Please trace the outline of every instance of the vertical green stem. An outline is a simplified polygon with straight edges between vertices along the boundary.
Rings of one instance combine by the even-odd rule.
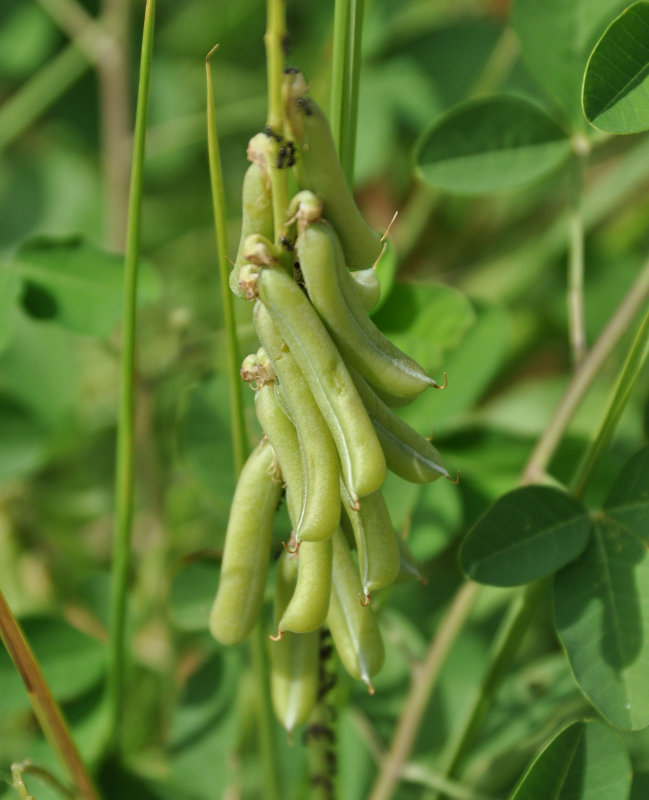
[[[284,62],[284,47],[287,35],[285,13],[285,0],[267,0],[267,29],[264,37],[267,59],[268,102],[267,123],[268,144],[266,156],[271,184],[274,221],[274,241],[278,245],[283,234],[287,217],[288,197],[288,183],[286,169],[280,159],[280,148],[284,143],[284,112],[282,98],[282,81]]]
[[[83,763],[75,743],[68,729],[60,709],[53,696],[30,647],[23,634],[4,597],[0,591],[0,636],[26,688],[34,713],[45,736],[65,766],[82,800],[99,800],[99,796]]]
[[[113,748],[119,749],[125,663],[125,632],[128,580],[131,561],[131,535],[133,511],[134,479],[136,302],[138,266],[140,255],[140,227],[146,130],[154,30],[155,0],[147,0],[144,20],[129,200],[128,223],[124,275],[122,339],[120,366],[120,391],[116,467],[116,499],[110,613],[110,636],[107,684],[110,741]]]
[[[239,365],[240,354],[231,292],[229,288],[229,274],[230,268],[225,205],[222,172],[215,112],[210,58],[218,45],[206,56],[207,106],[207,139],[211,188],[218,257],[220,288],[227,338],[228,376],[230,412],[235,469],[237,476],[243,467],[247,452],[247,441],[242,401],[242,384],[239,373]]]
[[[637,380],[649,356],[649,308],[647,308],[614,388],[609,405],[603,417],[596,435],[580,465],[573,483],[573,493],[577,496],[582,495],[594,468],[599,458],[608,444],[624,410]]]
[[[567,300],[570,343],[573,363],[579,366],[586,353],[586,344],[584,310],[584,223],[582,206],[584,155],[577,156],[574,167],[572,208],[569,219],[569,239]]]
[[[364,0],[336,0],[334,18],[333,53],[331,103],[331,125],[340,162],[349,186],[353,185],[357,125],[362,35],[364,7]]]
[[[508,611],[495,642],[488,667],[464,720],[455,737],[450,743],[442,759],[442,771],[446,778],[454,778],[457,771],[486,715],[495,695],[517,652],[523,637],[534,615],[538,609],[541,597],[546,592],[548,581],[544,580],[529,584],[525,589],[518,592],[511,602]],[[445,796],[443,792],[434,798]]]
[[[88,58],[74,44],[70,44],[56,56],[7,101],[0,107],[0,151],[25,130],[51,106],[85,73],[89,66]]]
[[[416,669],[404,709],[400,717],[390,749],[381,763],[381,768],[369,800],[390,800],[400,779],[402,767],[409,755],[447,655],[465,623],[480,588],[477,584],[466,582],[459,589],[451,606],[444,618],[422,664]]]
[[[250,638],[250,649],[253,669],[257,686],[259,724],[258,735],[259,739],[261,767],[263,780],[264,800],[280,800],[281,796],[280,783],[274,732],[275,727],[270,694],[270,684],[268,678],[270,671],[269,661],[267,649],[268,639],[262,623],[258,622]]]

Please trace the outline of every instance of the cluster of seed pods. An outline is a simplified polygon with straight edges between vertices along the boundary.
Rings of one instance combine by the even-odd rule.
[[[240,374],[255,390],[255,410],[265,437],[248,459],[238,480],[227,529],[220,580],[209,622],[211,633],[223,644],[239,643],[249,635],[261,612],[269,563],[274,516],[284,490],[292,532],[275,570],[275,631],[271,638],[272,694],[276,715],[288,730],[305,721],[315,704],[318,691],[319,628],[327,626],[345,670],[371,687],[371,678],[381,667],[385,652],[370,596],[396,581],[421,577],[404,541],[394,531],[381,490],[388,469],[408,481],[426,483],[448,474],[435,447],[393,411],[437,383],[378,330],[369,315],[381,292],[374,267],[385,249],[382,240],[362,218],[340,168],[326,116],[309,95],[302,73],[290,69],[284,74],[285,131],[260,133],[252,139],[247,153],[251,163],[244,178],[242,236],[229,284],[236,294],[254,303],[253,320],[261,347],[244,359]],[[279,241],[273,242],[274,225],[270,170],[294,168],[300,190],[287,207]],[[275,158],[269,162],[270,141]]]

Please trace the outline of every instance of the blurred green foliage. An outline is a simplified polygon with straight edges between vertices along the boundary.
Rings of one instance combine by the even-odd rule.
[[[486,196],[452,196],[414,178],[414,145],[455,104],[505,91],[585,132],[575,107],[586,55],[605,26],[627,3],[600,1],[584,32],[555,25],[546,37],[535,26],[550,16],[532,2],[514,3],[513,25],[507,3],[493,0],[374,0],[367,4],[356,167],[359,204],[375,228],[384,229],[399,209],[392,240],[399,268],[394,285],[374,318],[383,331],[436,375],[448,372],[449,389],[424,395],[403,413],[411,425],[434,439],[450,470],[462,473],[459,485],[408,486],[390,476],[385,491],[393,522],[407,537],[429,583],[397,586],[378,601],[388,654],[373,697],[339,673],[339,783],[341,800],[365,798],[376,773],[375,739],[388,746],[409,685],[412,659],[423,655],[449,598],[461,580],[456,552],[462,535],[499,496],[515,487],[536,440],[542,434],[571,374],[565,306],[567,226],[574,176],[566,162],[533,184]],[[255,738],[254,695],[246,646],[223,649],[206,634],[206,609],[211,601],[234,482],[225,372],[224,327],[219,292],[205,141],[204,56],[217,40],[222,45],[212,60],[232,255],[236,250],[246,143],[266,120],[263,1],[161,0],[158,11],[143,217],[144,272],[141,281],[138,354],[137,491],[129,634],[134,664],[127,695],[127,765],[104,767],[101,782],[107,797],[169,798],[263,797]],[[106,635],[119,340],[120,242],[106,220],[127,202],[105,179],[125,166],[106,162],[106,117],[123,112],[132,118],[142,2],[127,3],[129,93],[110,97],[90,65],[63,93],[40,96],[43,109],[0,150],[0,587],[28,634],[84,756],[94,765],[100,754],[103,727],[100,702]],[[583,205],[586,228],[586,333],[592,344],[647,258],[648,232],[649,141],[642,135],[608,140],[590,131],[592,154],[584,179]],[[505,796],[542,743],[588,708],[560,652],[547,611],[539,613],[468,761],[463,778],[487,796]],[[510,591],[487,588],[445,666],[411,758],[433,772],[482,670]],[[0,13],[0,140],[9,123],[5,110],[68,47],[66,35],[37,0],[3,0]],[[9,777],[9,763],[28,758],[59,773],[55,757],[41,736],[5,651],[0,652],[0,777]],[[306,72],[317,100],[327,107],[333,4],[289,2],[290,61]],[[549,467],[558,483],[568,484],[597,425],[629,340],[626,336],[599,374]],[[600,507],[623,464],[647,439],[646,374],[591,485],[588,496]],[[305,797],[308,778],[304,748],[278,731],[278,762],[287,800]],[[242,355],[257,347],[247,304],[236,301]],[[647,735],[630,745],[639,787],[649,771]],[[397,795],[405,800],[432,796],[422,783],[404,781]],[[37,800],[56,796],[45,782],[27,779]],[[245,393],[250,437],[259,436],[250,393]],[[583,45],[571,66],[561,54],[576,36]],[[275,543],[287,537],[287,521],[280,516]],[[84,0],[85,11],[96,15],[100,3]],[[0,797],[13,792],[0,781]],[[564,14],[569,3],[552,2]]]

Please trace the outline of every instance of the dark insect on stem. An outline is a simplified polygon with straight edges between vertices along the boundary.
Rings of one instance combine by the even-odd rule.
[[[292,36],[288,33],[284,33],[281,38],[281,48],[284,55],[287,56],[291,53],[292,49]]]
[[[295,74],[299,74],[301,71],[298,67],[292,66],[286,66],[283,71],[284,74],[287,75]]]
[[[303,113],[307,116],[311,116],[313,113],[313,106],[310,98],[306,96],[302,96],[297,99],[298,106]]]
[[[270,125],[266,125],[263,132],[268,137],[273,139],[277,142],[281,142],[283,137],[280,134],[276,133]]]
[[[286,250],[290,252],[294,250],[294,245],[283,233],[280,237],[280,243]]]

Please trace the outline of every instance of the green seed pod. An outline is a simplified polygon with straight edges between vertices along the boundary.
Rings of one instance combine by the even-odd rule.
[[[325,217],[331,221],[340,236],[347,264],[353,269],[365,268],[374,264],[379,257],[382,247],[379,235],[370,228],[357,207],[340,165],[327,119],[323,112],[311,97],[306,94],[306,85],[303,75],[297,71],[285,74],[283,89],[287,121],[298,149],[300,158],[298,176],[302,188],[310,190],[322,199]]]
[[[396,580],[400,567],[400,559],[398,539],[391,522],[385,501],[380,490],[362,498],[360,508],[356,509],[351,506],[349,494],[341,484],[341,493],[344,511],[350,522],[357,548],[361,584],[367,600],[373,592],[391,585]]]
[[[354,288],[358,296],[360,302],[365,311],[368,313],[374,309],[380,298],[381,289],[378,277],[375,268],[371,267],[361,270],[354,270],[349,273],[355,284]]]
[[[274,710],[279,721],[288,732],[307,720],[317,701],[319,670],[319,632],[301,634],[285,632],[280,640],[273,642],[270,648],[271,672],[271,697]],[[276,569],[275,600],[275,623],[278,623],[294,590],[296,578],[296,565],[285,552],[280,558]]]
[[[322,541],[303,541],[296,553],[292,556],[297,562],[297,583],[292,596],[279,622],[278,635],[287,630],[297,633],[306,633],[317,630],[324,622],[327,616],[331,593],[332,558],[333,550],[331,537]]]
[[[274,324],[269,312],[262,303],[256,303],[253,312],[253,319],[258,336],[279,378],[297,433],[302,470],[302,500],[299,518],[294,525],[298,541],[318,541],[330,537],[339,525],[340,517],[338,458],[333,438],[301,370]]]
[[[362,680],[368,685],[371,694],[374,691],[370,681],[372,676],[380,670],[384,659],[384,647],[377,621],[372,608],[361,604],[362,589],[357,569],[343,533],[339,530],[333,536],[332,594],[326,623],[330,630],[338,653],[345,668],[354,678]]]
[[[311,301],[326,325],[346,361],[358,370],[371,385],[387,393],[410,400],[430,386],[435,385],[435,381],[427,375],[419,364],[405,354],[383,335],[369,317],[357,295],[355,286],[344,295],[341,287],[345,282],[354,282],[344,264],[342,252],[334,229],[324,221],[306,226],[298,235],[295,247]]]
[[[301,371],[330,430],[338,452],[343,478],[353,500],[379,489],[385,477],[385,459],[371,422],[341,356],[311,304],[297,284],[281,269],[268,268],[261,271],[257,285],[258,294]]]
[[[229,278],[231,290],[238,296],[244,297],[239,286],[239,270],[246,261],[243,255],[243,245],[247,237],[252,234],[260,234],[270,239],[273,237],[273,221],[272,202],[270,182],[263,156],[259,149],[265,138],[264,134],[258,134],[250,140],[248,148],[248,158],[252,161],[244,176],[242,192],[242,213],[241,236],[235,263]]]
[[[250,633],[261,611],[267,573],[274,516],[281,496],[281,484],[275,472],[275,457],[270,444],[265,438],[248,458],[239,477],[232,504],[226,534],[219,585],[209,619],[209,630],[221,644],[235,644],[244,640]]]
[[[395,474],[412,483],[429,483],[441,477],[450,477],[439,453],[429,440],[420,435],[388,407],[361,375],[351,367],[350,373],[369,414],[384,452],[388,468]]]

